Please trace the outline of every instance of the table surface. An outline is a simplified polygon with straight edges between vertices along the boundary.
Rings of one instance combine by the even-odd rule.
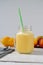
[[[0,65],[43,65],[43,64],[35,63],[16,63],[6,62],[8,63],[4,62],[0,62]]]
[[[37,65],[37,64],[42,65],[43,63],[43,49],[34,49],[34,52],[31,54],[20,54],[16,52],[15,51],[11,53],[0,59],[0,63],[1,63],[5,65],[6,64],[6,63],[11,65],[12,64],[13,65],[14,64],[18,65],[16,64],[31,64],[29,65],[34,64],[32,65],[36,64]],[[4,63],[5,63],[5,64],[4,64]]]

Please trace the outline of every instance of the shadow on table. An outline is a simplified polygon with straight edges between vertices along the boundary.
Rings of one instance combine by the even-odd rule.
[[[43,49],[37,48],[36,50],[36,47],[31,55],[43,55]]]

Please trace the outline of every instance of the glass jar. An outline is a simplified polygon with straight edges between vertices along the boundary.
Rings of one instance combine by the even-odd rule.
[[[16,34],[16,48],[17,52],[22,53],[32,53],[32,52],[34,48],[34,35],[31,30],[31,25],[29,29],[26,25],[24,28],[24,32],[23,33],[20,27],[20,31]]]

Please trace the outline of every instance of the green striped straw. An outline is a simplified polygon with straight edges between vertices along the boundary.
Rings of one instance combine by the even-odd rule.
[[[20,22],[22,28],[22,32],[24,32],[23,20],[22,19],[20,8],[19,7],[18,14],[19,12]]]

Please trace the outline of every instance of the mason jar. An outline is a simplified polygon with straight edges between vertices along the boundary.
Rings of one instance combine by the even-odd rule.
[[[28,53],[32,53],[32,52],[34,48],[34,35],[32,31],[32,27],[30,26],[31,27],[25,26],[24,27],[24,31],[23,33],[21,28],[19,28],[19,30],[16,34],[16,50],[17,52],[25,54],[26,53],[27,54]]]

